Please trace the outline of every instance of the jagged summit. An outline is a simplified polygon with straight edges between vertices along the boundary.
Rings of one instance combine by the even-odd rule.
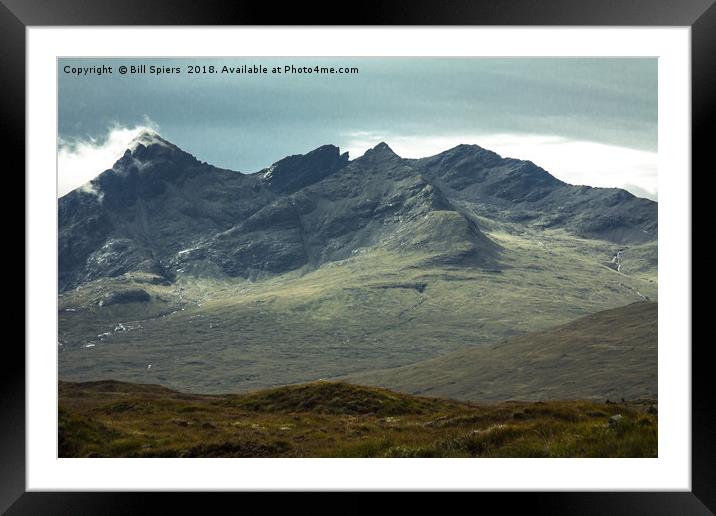
[[[382,160],[399,159],[403,159],[394,152],[388,144],[384,142],[379,142],[376,146],[367,150],[359,159]]]
[[[348,152],[341,154],[339,148],[334,145],[324,145],[307,153],[289,156],[278,161],[258,173],[260,180],[275,192],[290,193],[317,182],[346,166],[349,162]]]
[[[434,155],[412,161],[429,168],[441,167],[473,170],[477,168],[483,168],[493,166],[501,163],[509,158],[505,158],[494,152],[474,144],[459,144],[459,145]]]
[[[142,132],[130,141],[124,154],[115,164],[114,169],[121,170],[123,165],[130,165],[138,161],[142,163],[147,162],[161,160],[169,160],[173,161],[190,159],[195,160],[194,156],[190,154],[161,136],[155,130],[147,129]]]
[[[378,151],[388,151],[393,152],[392,150],[386,142],[382,141],[381,140],[373,149],[373,150]]]
[[[485,152],[499,156],[498,154],[488,150],[476,144],[459,144],[439,154],[445,154],[468,153],[478,153]]]
[[[146,129],[129,142],[128,147],[128,151],[134,152],[140,145],[146,147],[154,145],[162,145],[160,146],[179,148],[165,139],[156,131],[151,129]]]

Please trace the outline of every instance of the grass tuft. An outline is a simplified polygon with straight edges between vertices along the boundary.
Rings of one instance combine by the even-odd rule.
[[[434,398],[423,398],[372,387],[366,387],[339,382],[317,382],[258,391],[243,395],[188,395],[150,385],[112,383],[106,392],[96,384],[69,384],[62,381],[60,388],[59,435],[61,457],[449,457],[655,457],[657,453],[658,422],[650,401],[610,404],[586,401],[514,402],[477,405]]]

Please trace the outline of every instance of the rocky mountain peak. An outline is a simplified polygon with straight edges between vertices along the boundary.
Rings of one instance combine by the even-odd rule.
[[[117,163],[124,161],[123,163],[138,161],[142,163],[158,160],[169,161],[181,161],[190,160],[195,161],[194,157],[177,146],[160,136],[156,131],[150,130],[145,130],[130,141],[126,150],[123,156]]]
[[[347,165],[349,160],[347,151],[341,155],[339,147],[333,145],[324,145],[305,154],[291,155],[276,162],[269,167],[259,172],[260,179],[273,191],[283,193],[290,193],[309,185],[317,182]]]
[[[461,144],[435,155],[417,160],[417,162],[426,164],[429,166],[460,167],[466,167],[470,168],[492,166],[501,162],[503,159],[499,154],[474,144]]]
[[[128,149],[133,152],[140,146],[149,147],[153,145],[160,145],[166,147],[177,147],[160,136],[158,132],[148,129],[144,130],[129,142]]]
[[[402,159],[389,147],[387,143],[381,142],[374,147],[366,151],[360,159],[362,160],[364,159],[374,161],[380,161],[395,160]]]

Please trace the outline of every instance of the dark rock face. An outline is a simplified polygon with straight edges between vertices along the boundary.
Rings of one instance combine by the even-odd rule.
[[[153,133],[139,137],[113,167],[59,200],[59,285],[61,292],[95,279],[142,271],[172,282],[176,273],[187,273],[252,277],[314,266],[349,257],[362,248],[382,246],[398,251],[423,250],[440,254],[436,259],[451,264],[496,268],[500,248],[479,229],[475,215],[544,227],[562,227],[579,235],[622,243],[655,240],[657,231],[656,204],[621,190],[572,186],[562,182],[529,161],[508,159],[476,146],[462,145],[432,157],[416,160],[401,159],[383,142],[353,161],[330,144],[303,155],[290,156],[257,173],[246,175],[205,164]]]
[[[188,249],[245,219],[277,197],[255,177],[217,168],[203,163],[163,139],[140,142],[116,162],[112,169],[105,171],[87,185],[68,194],[59,200],[59,274],[60,291],[99,277],[111,277],[138,270],[156,273],[171,279],[170,259],[182,251]]]
[[[260,172],[261,178],[269,187],[272,191],[285,194],[294,192],[304,187],[317,182],[349,163],[348,153],[339,154],[339,148],[332,145],[326,145],[312,151],[305,155],[296,155],[287,157],[277,162],[270,167]]]
[[[203,247],[207,256],[227,274],[231,276],[248,276],[253,271],[263,271],[277,273],[298,268],[307,263],[308,259],[304,245],[300,217],[299,213],[289,199],[280,199],[262,208],[245,220],[227,231],[216,235],[214,239]],[[194,256],[187,256],[187,261],[191,262]],[[185,262],[182,258],[179,263]]]

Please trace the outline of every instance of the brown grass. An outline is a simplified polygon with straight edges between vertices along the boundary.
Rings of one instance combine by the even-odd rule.
[[[242,395],[187,395],[157,386],[111,382],[71,383],[61,382],[58,437],[60,457],[653,457],[657,455],[657,416],[648,412],[649,402],[609,403],[580,401],[518,402],[491,404],[474,404],[405,395],[382,389],[335,382],[320,382],[260,391]],[[622,416],[620,423],[609,425],[609,417],[618,414]]]

